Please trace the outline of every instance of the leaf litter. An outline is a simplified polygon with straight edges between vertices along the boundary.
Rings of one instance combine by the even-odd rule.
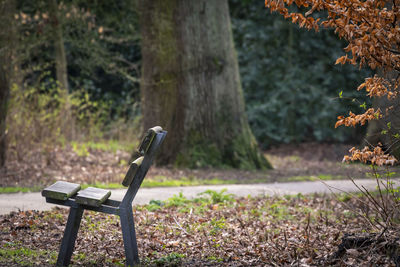
[[[134,206],[134,215],[140,258],[143,266],[333,266],[394,266],[398,256],[394,251],[398,250],[396,238],[390,240],[371,232],[365,221],[348,209],[361,204],[352,198],[345,203],[331,196],[314,194],[305,196],[228,198],[209,200],[176,202],[172,201],[167,202],[153,201],[151,205]],[[0,216],[0,265],[13,266],[20,266],[21,260],[6,255],[6,251],[21,248],[37,251],[49,251],[39,255],[34,262],[26,254],[18,257],[26,257],[28,264],[46,266],[54,264],[55,259],[48,256],[57,254],[67,218],[67,209],[55,208],[51,211],[22,211]],[[73,266],[116,266],[124,264],[124,250],[119,218],[115,216],[85,211],[79,232],[72,261]],[[359,238],[360,233],[364,233],[364,239]]]
[[[251,171],[231,169],[216,169],[212,168],[192,170],[153,166],[148,173],[147,178],[162,177],[178,180],[184,177],[205,180],[216,179],[234,181],[238,183],[261,182],[266,183],[287,181],[294,177],[299,177],[303,179],[323,175],[331,179],[345,179],[349,176],[363,179],[370,170],[369,166],[354,164],[344,164],[340,162],[351,146],[347,145],[330,144],[306,143],[302,144],[281,145],[266,151],[266,156],[273,166],[274,170],[262,171]],[[23,159],[19,159],[14,156],[9,155],[6,167],[0,167],[0,186],[5,187],[21,186],[28,187],[45,187],[57,180],[65,180],[70,182],[91,184],[100,183],[121,183],[127,170],[131,154],[123,150],[110,151],[88,148],[86,155],[79,155],[69,145],[63,148],[55,146],[45,151],[39,149],[33,151]]]

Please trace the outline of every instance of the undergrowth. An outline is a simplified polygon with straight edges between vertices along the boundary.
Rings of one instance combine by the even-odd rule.
[[[112,103],[98,100],[93,100],[85,88],[69,93],[59,87],[59,83],[48,77],[49,73],[43,72],[41,77],[42,81],[39,85],[21,88],[15,85],[11,88],[8,112],[7,116],[8,158],[20,161],[29,161],[37,152],[47,154],[56,146],[64,147],[70,144],[75,152],[80,156],[87,156],[90,148],[109,151],[124,150],[131,150],[137,143],[136,138],[141,131],[140,126],[140,117],[121,119],[113,119],[117,114],[111,114]]]

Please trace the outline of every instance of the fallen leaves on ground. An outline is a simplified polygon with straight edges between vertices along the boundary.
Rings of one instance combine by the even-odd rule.
[[[237,181],[238,183],[259,182],[269,183],[279,181],[287,181],[294,177],[300,177],[324,175],[330,179],[340,178],[345,179],[349,176],[356,178],[363,178],[370,169],[367,165],[351,164],[340,164],[341,160],[351,146],[336,144],[305,143],[296,145],[283,145],[266,151],[266,156],[273,166],[274,170],[262,171],[250,171],[230,169],[202,169],[194,170],[152,166],[146,178],[163,177],[170,179],[195,178],[204,180],[217,178],[221,180]],[[69,182],[94,184],[99,183],[121,183],[127,171],[131,153],[119,150],[114,152],[88,148],[87,155],[79,156],[69,145],[63,148],[57,146],[45,151],[37,150],[30,153],[29,158],[19,159],[9,156],[6,167],[0,168],[0,187],[15,186],[30,187],[34,186],[45,187],[57,180],[64,180]]]
[[[192,203],[176,206],[164,206],[154,210],[146,206],[135,206],[134,212],[140,259],[144,265],[207,266],[320,266],[328,265],[347,266],[395,266],[387,251],[384,244],[378,245],[371,241],[368,246],[350,247],[345,245],[340,254],[338,247],[342,242],[342,238],[349,235],[362,233],[369,229],[364,220],[354,214],[348,207],[360,205],[351,199],[346,204],[326,195],[300,196],[285,197],[285,198],[274,197],[240,198],[218,204]],[[0,252],[4,254],[6,250],[25,248],[33,250],[49,251],[53,254],[57,252],[67,218],[67,209],[54,209],[50,211],[40,212],[36,211],[14,212],[8,215],[0,216]],[[113,266],[124,262],[124,250],[119,218],[115,216],[85,211],[75,248],[73,265]],[[43,253],[34,260],[42,266],[49,265],[56,259],[50,259],[48,254]],[[19,265],[14,258],[1,255],[0,264]]]

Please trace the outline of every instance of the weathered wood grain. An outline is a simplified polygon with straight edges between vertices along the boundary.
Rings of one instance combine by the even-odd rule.
[[[140,157],[133,162],[132,162],[128,171],[122,183],[122,185],[126,186],[127,187],[131,184],[135,177],[142,163],[144,156]]]
[[[159,126],[155,126],[155,127],[149,129],[146,133],[140,145],[138,150],[141,155],[143,155],[147,152],[151,145],[156,134],[161,132],[162,130],[163,129]]]
[[[82,187],[78,184],[62,181],[57,181],[57,182],[46,188],[42,191],[42,196],[43,196],[47,198],[51,198],[61,200],[66,200],[70,197],[74,196],[81,188]]]
[[[76,197],[76,202],[80,204],[97,207],[100,207],[102,203],[106,201],[110,196],[112,191],[108,190],[90,187],[87,188],[81,191],[79,191]]]

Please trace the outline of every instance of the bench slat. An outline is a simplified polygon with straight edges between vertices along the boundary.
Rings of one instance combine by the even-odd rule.
[[[156,126],[154,127],[149,129],[146,133],[138,149],[139,153],[142,155],[144,155],[149,149],[150,148],[156,134],[162,132],[162,128],[160,126]]]
[[[43,196],[47,198],[51,198],[61,200],[66,200],[70,197],[74,196],[81,188],[82,187],[78,184],[62,181],[57,181],[57,182],[46,188],[42,191],[42,196]]]
[[[80,204],[97,207],[100,207],[102,203],[103,203],[110,197],[111,193],[111,191],[103,189],[89,187],[81,191],[79,191],[76,197],[76,202]]]
[[[122,183],[122,185],[126,186],[127,187],[131,184],[139,168],[142,163],[144,156],[140,157],[131,163],[130,167]]]

